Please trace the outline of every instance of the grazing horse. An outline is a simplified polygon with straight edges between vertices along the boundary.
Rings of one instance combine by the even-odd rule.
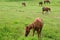
[[[43,25],[43,22],[41,18],[36,18],[33,23],[30,24],[26,26],[25,34],[26,38],[30,32],[31,29],[33,29],[33,37],[36,30],[37,31],[38,37],[38,38],[41,37],[41,33]]]
[[[44,4],[47,3],[51,4],[50,3],[50,1],[48,0],[44,0]]]
[[[24,2],[21,4],[24,6],[26,6],[26,3]]]
[[[44,12],[52,11],[51,10],[51,9],[47,7],[43,7],[42,10],[42,14],[44,14]]]
[[[39,7],[41,5],[42,7],[43,2],[39,2]]]

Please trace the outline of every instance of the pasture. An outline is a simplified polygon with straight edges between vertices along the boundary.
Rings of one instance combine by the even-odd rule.
[[[33,22],[35,18],[39,17],[43,19],[44,25],[42,31],[42,38],[40,39],[45,40],[60,40],[60,0],[51,0],[51,4],[43,4],[43,6],[47,6],[51,8],[51,12],[47,13],[49,14],[42,15],[42,8],[43,7],[39,6],[38,1],[25,1],[26,3],[26,7],[25,7],[21,5],[22,1],[18,2],[0,2],[0,40],[37,40],[37,33],[34,34],[34,38],[32,35],[32,29],[28,37],[25,37],[25,33],[24,35],[25,31],[25,27],[28,23],[29,24]]]

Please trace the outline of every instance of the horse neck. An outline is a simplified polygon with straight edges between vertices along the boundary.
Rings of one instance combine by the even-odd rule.
[[[30,30],[34,27],[33,26],[31,23],[29,26],[29,30]]]

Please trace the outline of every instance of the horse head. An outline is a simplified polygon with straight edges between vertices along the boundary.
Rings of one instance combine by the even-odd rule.
[[[30,31],[29,27],[27,25],[25,32],[25,36],[27,37]]]

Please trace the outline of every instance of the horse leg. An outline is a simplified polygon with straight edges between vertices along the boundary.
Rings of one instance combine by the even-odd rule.
[[[45,14],[48,15],[48,10],[45,10]]]
[[[34,37],[35,30],[34,28],[33,31],[33,35]]]
[[[41,28],[37,31],[38,35],[38,40],[43,40],[41,38],[41,34],[42,28]],[[39,39],[39,37],[40,37],[40,38]]]
[[[44,11],[42,11],[42,14],[44,14]]]
[[[42,4],[41,5],[42,7]]]
[[[41,29],[37,30],[38,36],[38,40],[40,40],[40,30]]]
[[[47,2],[50,4],[50,1]]]
[[[45,0],[44,3],[45,5]]]
[[[38,35],[38,38],[41,37],[41,30],[37,31]]]
[[[40,38],[41,36],[42,27],[40,30]]]
[[[38,35],[38,39],[40,35],[38,34],[40,34],[40,30],[37,30]]]

